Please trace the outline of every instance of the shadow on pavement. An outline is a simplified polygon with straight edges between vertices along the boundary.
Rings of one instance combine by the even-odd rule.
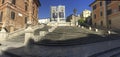
[[[52,40],[48,39],[45,39],[38,42],[33,42],[32,38],[31,41],[30,39],[28,44],[29,45],[18,48],[12,48],[5,51],[4,51],[2,55],[0,55],[0,57],[47,57],[45,56],[50,57],[50,55],[54,57],[52,54],[53,52],[54,56],[56,54],[55,51],[52,51],[51,47],[48,46],[52,46],[53,49],[59,46],[62,47],[63,47],[62,50],[64,50],[64,45],[65,46],[69,46],[82,45],[95,43],[107,41],[115,40],[120,39],[120,37],[119,39],[120,35],[115,34],[113,35],[109,35],[104,37],[97,35],[93,34],[89,34],[89,35],[85,37],[79,38],[75,39],[77,38],[73,39],[75,38],[69,40],[65,40],[63,41],[61,40],[57,41],[50,39]],[[42,54],[44,53],[44,55],[38,55],[39,53]],[[37,46],[41,46],[37,49],[36,44]],[[44,50],[42,50],[43,47]],[[45,50],[46,52],[47,53],[44,52]],[[60,57],[59,54],[58,56]],[[109,52],[108,50],[107,52]],[[42,49],[39,49],[40,48]]]
[[[64,45],[62,46],[73,45],[81,45],[94,43],[99,42],[101,42],[113,40],[120,39],[120,35],[116,34],[108,35],[103,37],[99,35],[93,34],[88,34],[88,36],[84,37],[77,38],[73,38],[68,40],[55,40],[51,38],[52,39],[44,39],[35,43],[35,44],[40,45],[44,45],[57,46],[61,46]]]

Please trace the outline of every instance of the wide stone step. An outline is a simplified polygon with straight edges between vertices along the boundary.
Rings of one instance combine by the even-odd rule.
[[[120,52],[118,53],[117,53],[109,57],[120,57]]]
[[[22,57],[22,56],[11,53],[7,52],[4,52],[4,54],[0,56],[5,57]]]
[[[8,40],[6,41],[15,42],[22,42],[23,43],[24,42],[25,34],[21,34],[23,35],[20,35]]]
[[[51,26],[46,26],[41,29],[38,29],[34,31],[34,35],[39,35],[39,32],[42,31],[49,31],[47,30],[51,28]]]
[[[58,40],[60,37],[61,39],[62,34],[52,33],[50,33],[48,34],[41,39],[45,39]]]
[[[103,52],[100,52],[90,56],[88,57],[109,57],[113,56],[114,57],[115,56],[116,57],[116,55],[114,55],[120,53],[120,47],[116,47],[118,48],[112,48],[114,49],[107,50]]]
[[[86,37],[89,32],[84,29],[78,27],[66,26],[59,26],[51,33],[49,33],[44,37],[41,39],[46,39],[59,40],[72,39],[73,37],[73,39],[82,37]]]

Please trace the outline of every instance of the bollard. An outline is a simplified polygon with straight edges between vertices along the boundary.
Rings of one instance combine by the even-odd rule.
[[[108,31],[108,34],[111,34],[111,31]]]
[[[98,29],[95,29],[96,32],[98,32]]]
[[[8,34],[4,28],[2,28],[2,30],[0,32],[0,41],[4,41],[8,39],[7,38]]]
[[[53,28],[51,28],[47,31],[52,32],[53,30]]]
[[[81,27],[79,24],[78,27]]]
[[[30,26],[25,30],[25,38],[24,45],[27,45],[30,39],[33,38],[33,30]],[[33,40],[34,40],[35,39],[33,39]]]
[[[85,26],[82,26],[82,30],[84,27]]]
[[[41,31],[39,32],[40,36],[45,36],[47,34],[46,31]]]
[[[89,26],[89,30],[92,30],[91,26],[90,28]]]

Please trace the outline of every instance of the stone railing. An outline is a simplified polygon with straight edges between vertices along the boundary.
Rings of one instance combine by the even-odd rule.
[[[105,29],[95,28],[91,27],[87,27],[79,25],[78,27],[83,28],[81,29],[85,29],[90,33],[96,34],[102,36],[113,34],[117,34],[117,33],[111,30],[106,31]]]
[[[35,25],[37,26],[33,26],[32,29],[35,30],[41,28],[45,27],[43,26],[45,25]]]
[[[48,29],[48,32],[52,32],[58,27],[56,26],[51,27],[53,28]]]
[[[5,41],[8,36],[8,34],[4,28],[2,28],[0,32],[0,41]]]
[[[16,36],[18,36],[25,33],[26,31],[25,32],[26,28],[21,28],[23,29],[20,29],[10,33],[6,32],[4,28],[3,31],[0,31],[0,37],[2,40],[1,41],[9,39],[16,38]],[[45,26],[43,25],[38,25],[30,27],[34,30],[33,31],[37,29],[42,28]],[[4,34],[4,38],[3,36]]]
[[[23,29],[20,29],[10,33],[8,33],[8,38],[6,39],[9,39],[14,38],[14,37],[22,34],[26,32],[25,31],[24,32],[25,28],[21,28]]]
[[[46,36],[47,34],[54,31],[57,27],[58,26],[54,26],[51,28],[47,30],[49,31],[39,31],[39,36],[32,36],[34,37],[34,41],[36,41],[36,42],[42,39],[42,37]]]
[[[18,36],[24,33],[25,33],[25,28],[21,28],[23,29],[20,29],[8,34],[8,39],[15,38],[13,37]],[[37,26],[32,26],[32,29],[35,30],[41,28],[45,27],[43,26],[45,25],[35,25]]]
[[[32,39],[36,42],[40,40],[41,40],[42,36],[43,37],[50,32],[54,31],[57,27],[58,26],[54,26],[51,28],[47,30],[49,31],[39,31],[39,35],[34,35],[35,28],[34,30],[32,27],[28,27],[25,31],[26,31],[25,34],[25,39],[24,43],[25,45],[30,41],[28,40]],[[41,25],[40,28],[44,27],[44,25]],[[38,26],[37,25],[37,27],[38,27]]]

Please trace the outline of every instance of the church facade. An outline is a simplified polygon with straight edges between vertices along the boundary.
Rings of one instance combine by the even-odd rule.
[[[65,22],[65,6],[61,5],[57,6],[51,6],[51,21],[60,22]]]

